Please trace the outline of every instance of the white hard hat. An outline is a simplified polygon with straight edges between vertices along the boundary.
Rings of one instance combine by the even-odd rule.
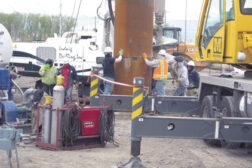
[[[158,54],[160,55],[164,55],[165,56],[166,55],[166,51],[163,49],[161,50],[160,50]]]
[[[110,47],[105,47],[104,52],[105,53],[112,53],[112,48]]]
[[[195,66],[195,65],[194,61],[190,60],[187,64],[189,66]]]

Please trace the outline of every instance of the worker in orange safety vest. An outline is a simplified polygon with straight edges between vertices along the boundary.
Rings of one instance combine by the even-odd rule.
[[[155,59],[151,61],[147,59],[147,54],[145,53],[143,53],[143,57],[145,61],[145,63],[149,66],[154,68],[153,75],[153,77],[152,77],[155,81],[156,82],[155,87],[153,90],[153,93],[159,96],[164,96],[165,94],[165,86],[168,75],[168,63],[166,59],[166,51],[161,49],[157,55],[156,59]]]

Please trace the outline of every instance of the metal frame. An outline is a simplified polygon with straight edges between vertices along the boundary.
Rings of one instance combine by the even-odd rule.
[[[252,143],[252,119],[242,118],[237,118],[225,117],[220,120],[216,118],[211,119],[207,118],[183,117],[166,117],[144,116],[145,115],[137,117],[137,121],[133,125],[134,129],[132,133],[132,137],[138,137],[136,138],[147,137],[153,137],[160,138],[165,137],[174,138],[207,139],[212,139],[225,140],[228,142],[243,142]]]
[[[142,113],[137,118],[132,120],[132,139],[141,139],[141,137],[169,137],[188,138],[211,139],[223,139],[228,142],[252,142],[252,137],[247,133],[242,134],[245,129],[248,133],[252,133],[252,119],[244,118],[240,118],[222,117],[222,114],[220,110],[221,94],[221,87],[217,86],[213,88],[213,93],[214,98],[213,105],[213,109],[215,118],[185,117],[169,117],[161,116],[159,115],[170,114],[180,115],[182,114],[192,116],[200,116],[200,103],[199,99],[195,97],[159,96],[144,96],[142,105],[143,109]],[[131,106],[134,96],[120,95],[99,95],[97,94],[90,98],[90,104],[93,106],[99,106],[105,103],[112,106],[113,110],[118,111],[132,111],[132,106]],[[136,87],[143,86],[143,78],[135,78],[134,81]],[[231,79],[223,78],[217,82],[222,83]],[[143,114],[146,113],[157,114],[160,116],[148,116]],[[169,130],[168,126],[173,127],[174,125],[175,129]],[[141,80],[140,85],[137,85],[137,81]],[[242,132],[238,135],[237,131]]]
[[[165,114],[182,114],[199,115],[200,111],[200,104],[197,97],[183,97],[173,96],[169,97],[161,96],[153,97],[155,96],[146,96],[142,99],[144,99],[143,106],[143,110],[145,113],[152,112],[150,113]],[[90,99],[90,102],[91,106],[99,106],[106,102],[106,105],[112,105],[113,110],[116,111],[131,111],[132,109],[131,105],[132,103],[133,96],[125,95],[96,95]]]
[[[53,144],[46,143],[41,141],[41,138],[39,132],[39,122],[40,112],[40,108],[50,108],[50,105],[43,105],[39,104],[37,110],[37,122],[36,139],[36,146],[40,147],[44,149],[61,150],[67,150],[84,149],[89,148],[104,147],[104,145],[103,144],[99,144],[83,145],[79,145],[68,147],[59,146],[58,143],[63,140],[59,136],[59,131],[63,131],[58,129],[63,128],[62,127],[62,126],[59,128],[59,114],[62,113],[70,108],[71,104],[69,104],[64,108],[59,108],[56,110],[57,114],[57,128],[56,143],[55,145]],[[96,135],[93,135],[89,136],[79,136],[79,139],[99,138],[101,136]]]
[[[247,80],[235,80],[227,78],[211,77],[201,79],[206,83],[211,85],[212,89],[211,95],[213,95],[213,106],[214,118],[188,117],[168,117],[163,114],[186,114],[190,116],[201,116],[200,105],[200,99],[195,97],[181,97],[171,96],[167,97],[163,96],[139,96],[145,94],[142,88],[140,93],[136,88],[144,87],[144,78],[135,78],[133,82],[135,87],[133,90],[133,96],[119,95],[98,95],[98,93],[90,98],[90,104],[93,106],[99,106],[102,104],[111,105],[114,111],[132,111],[131,143],[131,155],[134,157],[126,164],[122,167],[130,167],[134,164],[142,165],[141,161],[137,159],[140,154],[141,142],[142,137],[171,138],[209,139],[224,140],[227,142],[239,142],[252,143],[252,118],[240,118],[224,117],[220,111],[223,85],[224,86],[229,89],[243,91],[252,85],[245,82]],[[158,115],[146,115],[143,113],[149,113]]]

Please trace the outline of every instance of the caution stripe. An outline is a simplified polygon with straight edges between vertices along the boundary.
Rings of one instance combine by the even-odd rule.
[[[90,92],[90,97],[92,97],[98,93],[98,88],[95,89],[91,91]]]
[[[99,80],[98,78],[95,79],[91,81],[91,87],[90,85],[91,88],[98,84]]]
[[[142,106],[133,112],[132,113],[132,120],[136,118],[137,117],[142,114],[143,108],[142,110]]]
[[[132,105],[133,108],[135,105],[140,103],[143,99],[143,93],[142,93],[137,96],[138,97],[133,98]]]
[[[140,88],[133,88],[133,93],[134,95],[137,90],[138,92]]]
[[[92,97],[98,93],[98,88],[99,84],[98,86],[99,80],[99,79],[95,77],[93,76],[95,75],[91,75],[91,79],[90,90],[90,97]]]
[[[132,120],[136,118],[137,117],[142,114],[143,108],[143,88],[133,88],[133,92],[132,107]]]

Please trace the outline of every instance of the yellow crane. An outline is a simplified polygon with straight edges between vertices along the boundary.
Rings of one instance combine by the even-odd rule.
[[[252,69],[251,62],[252,64],[252,21],[251,23],[252,15],[252,2],[248,0],[204,0],[202,7],[202,11],[200,17],[196,40],[196,51],[198,60],[204,62],[222,63],[231,64],[236,67],[249,71]]]

